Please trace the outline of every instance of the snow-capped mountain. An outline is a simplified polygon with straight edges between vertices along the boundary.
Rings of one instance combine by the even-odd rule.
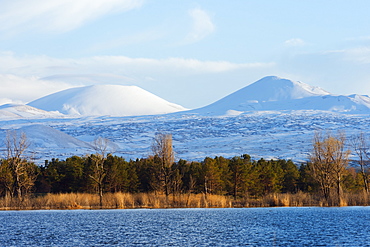
[[[106,85],[96,85],[90,86],[69,89],[49,95],[31,102],[28,105],[47,111],[57,111],[64,114],[71,115],[96,115],[100,116],[104,115],[121,116],[129,116],[150,115],[163,114],[186,110],[184,107],[167,101],[136,86]]]
[[[206,157],[219,156],[230,157],[247,153],[254,158],[282,158],[305,162],[312,147],[312,139],[315,131],[344,131],[348,137],[361,132],[368,133],[370,126],[370,100],[368,96],[355,95],[345,96],[333,95],[321,89],[302,83],[274,77],[266,77],[204,108],[161,115],[154,115],[160,110],[177,111],[184,108],[172,104],[136,87],[96,86],[66,90],[33,102],[29,104],[44,109],[40,110],[30,106],[18,105],[5,105],[0,108],[0,140],[4,140],[8,129],[14,129],[26,133],[37,163],[42,165],[45,159],[58,158],[62,159],[76,155],[94,153],[91,143],[98,137],[109,138],[114,153],[127,159],[146,157],[151,154],[151,145],[156,132],[171,133],[177,159],[200,160]],[[44,110],[59,111],[66,113],[76,113],[89,116],[69,117]],[[150,105],[144,111],[141,105]],[[121,114],[137,116],[116,116]],[[3,143],[0,149],[4,149]]]
[[[229,95],[210,105],[191,111],[198,113],[219,115],[230,114],[236,114],[244,112],[257,111],[279,111],[302,110],[321,110],[326,111],[359,113],[370,112],[370,99],[368,96],[354,95],[349,96],[339,95],[334,95],[318,87],[314,87],[301,82],[297,82],[273,76],[269,76],[264,78]]]

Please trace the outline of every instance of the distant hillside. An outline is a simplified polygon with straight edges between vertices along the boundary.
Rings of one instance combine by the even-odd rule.
[[[131,116],[148,115],[163,114],[186,110],[184,107],[167,101],[138,87],[134,86],[106,85],[96,85],[92,86],[82,87],[69,89],[49,95],[29,103],[28,105],[47,111],[57,111],[64,114],[73,115],[94,115]]]
[[[0,118],[5,119],[12,119],[33,118],[49,118],[62,117],[63,115],[59,113],[55,112],[50,112],[38,109],[31,106],[19,104],[6,104],[0,106]]]
[[[79,148],[89,148],[93,150],[92,146],[90,144],[77,139],[63,132],[42,124],[34,124],[32,125],[25,126],[17,130],[20,133],[26,134],[28,141],[29,139],[31,149],[44,148],[53,148],[66,149],[70,148],[74,149]]]
[[[370,112],[370,99],[368,96],[354,95],[347,96],[341,95],[334,95],[320,88],[311,86],[301,82],[297,82],[272,76],[262,78],[262,79],[233,93],[210,105],[191,111],[202,114],[238,114],[238,112],[253,111],[268,111],[311,110],[319,110],[339,112],[344,112],[359,113]]]

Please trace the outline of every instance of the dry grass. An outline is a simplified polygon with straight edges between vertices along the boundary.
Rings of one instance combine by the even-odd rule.
[[[289,193],[279,194],[271,194],[264,196],[262,200],[264,205],[262,206],[282,206],[286,207],[291,206],[289,207],[295,206],[293,207],[311,206],[315,206],[317,205],[316,201],[311,194],[300,192],[293,194]]]
[[[234,207],[291,207],[314,206],[318,206],[317,200],[313,198],[315,197],[308,193],[299,192],[294,194],[288,193],[276,193],[268,194],[262,197],[258,198],[252,197],[248,197],[234,201],[233,204]]]
[[[332,201],[327,201],[318,195],[303,192],[299,192],[294,194],[288,193],[275,193],[266,195],[260,198],[245,198],[234,201],[233,204],[234,207],[295,207],[316,206],[321,207],[334,206],[366,206],[370,205],[370,195],[364,192],[358,193],[346,193],[345,192],[338,205],[338,200],[334,198]]]
[[[370,194],[366,193],[367,192],[364,192],[360,193],[353,194],[349,193],[345,193],[342,199],[343,203],[341,206],[369,206],[370,204]]]
[[[288,193],[284,194],[269,194],[259,198],[246,197],[238,200],[234,200],[227,196],[204,194],[183,194],[166,196],[162,194],[152,193],[142,193],[132,194],[119,192],[117,193],[106,193],[103,197],[103,208],[108,209],[147,208],[216,208],[239,207],[287,207],[292,206],[296,207],[305,206],[329,206],[333,204],[324,200],[319,196],[301,192],[293,194]],[[46,209],[100,209],[99,196],[95,194],[79,193],[62,193],[60,194],[47,194],[40,196],[36,196],[20,199],[6,197],[0,198],[0,210]],[[366,193],[359,193],[355,194],[345,193],[339,206],[365,206],[370,205],[370,195]]]
[[[223,208],[232,206],[232,202],[227,197],[218,195],[188,194],[172,195],[166,198],[165,195],[153,193],[142,193],[132,194],[119,192],[117,193],[106,193],[103,197],[103,204],[102,208],[109,209],[142,208],[193,208],[216,207]],[[5,198],[0,198],[0,210],[40,209],[99,209],[100,208],[99,196],[95,194],[79,193],[61,193],[59,194],[47,194],[40,196],[24,198],[23,200],[19,200],[16,198],[11,199],[7,197]]]

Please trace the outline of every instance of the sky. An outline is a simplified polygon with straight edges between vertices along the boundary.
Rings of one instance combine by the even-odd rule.
[[[67,88],[99,84],[136,85],[169,101],[190,108],[198,108],[212,103],[266,76],[274,75],[320,87],[334,94],[370,94],[370,0],[330,0],[324,1],[276,0],[199,0],[195,1],[143,0],[0,0],[0,104],[11,103],[26,103],[41,97]]]

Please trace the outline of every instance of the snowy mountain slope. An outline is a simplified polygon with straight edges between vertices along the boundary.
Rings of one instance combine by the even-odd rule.
[[[61,123],[58,119],[41,119],[37,122],[36,118],[33,123],[28,121],[26,122],[18,120],[9,120],[5,123],[12,123],[7,129],[16,132],[18,141],[22,134],[26,134],[27,142],[29,144],[28,153],[31,153],[32,158],[36,160],[40,165],[46,159],[70,157],[74,155],[82,156],[96,152],[94,141],[99,133],[94,133],[94,134],[87,130],[86,132],[88,141],[83,141],[68,134],[64,131],[48,126],[47,123],[51,121],[55,121]],[[74,128],[73,125],[80,121],[80,119],[65,119],[67,122],[63,122],[61,130],[65,130],[67,126]],[[108,139],[107,146],[107,152],[113,152],[120,149],[119,145]],[[0,131],[0,143],[2,143],[0,147],[5,150],[5,142],[7,134],[7,130],[2,128]]]
[[[370,98],[367,96],[354,95],[348,96],[338,95],[340,96],[333,95],[322,89],[317,87],[313,87],[307,84],[300,82],[296,82],[272,76],[264,78],[225,97],[214,103],[199,109],[192,110],[191,113],[222,115],[232,113],[236,114],[248,111],[280,111],[303,110],[322,110],[326,111],[359,113],[370,112]]]
[[[312,141],[315,131],[330,131],[335,134],[337,130],[344,131],[349,139],[351,135],[362,132],[367,133],[370,128],[370,115],[333,113],[320,111],[294,111],[289,113],[275,112],[258,112],[226,117],[214,116],[203,116],[196,114],[149,116],[123,117],[94,117],[58,119],[45,119],[24,121],[16,120],[0,121],[2,127],[0,131],[1,137],[5,137],[5,129],[18,128],[24,131],[33,145],[29,149],[36,153],[36,160],[38,164],[43,164],[45,159],[57,158],[64,159],[73,155],[83,155],[96,152],[88,143],[100,136],[107,138],[116,145],[114,154],[129,159],[147,157],[152,154],[151,147],[155,135],[158,131],[172,134],[174,149],[177,159],[196,160],[201,160],[207,157],[221,156],[228,157],[245,154],[251,155],[253,159],[264,158],[268,159],[275,158],[291,159],[295,161],[307,161],[309,153],[312,149]],[[28,126],[33,123],[38,124],[33,126]]]
[[[11,123],[11,125],[7,127],[8,130],[15,130],[17,134],[17,138],[20,138],[21,134],[25,134],[29,145],[26,153],[39,164],[43,164],[46,159],[66,157],[70,157],[73,155],[78,155],[82,156],[94,152],[93,146],[89,143],[82,141],[63,132],[46,125],[49,120],[45,119],[38,120],[30,120],[26,122],[19,120],[8,120],[7,123]],[[6,128],[0,131],[0,144],[2,140],[2,149],[4,149],[7,132]],[[4,123],[2,123],[4,127]]]
[[[77,139],[61,131],[55,129],[51,127],[40,124],[34,124],[32,125],[24,126],[17,130],[19,132],[25,133],[30,144],[30,148],[88,148],[93,148],[90,144]]]
[[[27,105],[17,104],[6,104],[0,106],[0,118],[4,118],[9,119],[17,118],[21,119],[22,118],[50,118],[61,117],[64,115],[57,112],[50,112],[38,109]]]
[[[48,111],[58,111],[64,114],[73,115],[94,115],[131,116],[163,114],[186,110],[186,109],[179,105],[171,103],[138,87],[134,86],[106,85],[96,85],[69,89],[49,95],[29,103],[28,105]]]

